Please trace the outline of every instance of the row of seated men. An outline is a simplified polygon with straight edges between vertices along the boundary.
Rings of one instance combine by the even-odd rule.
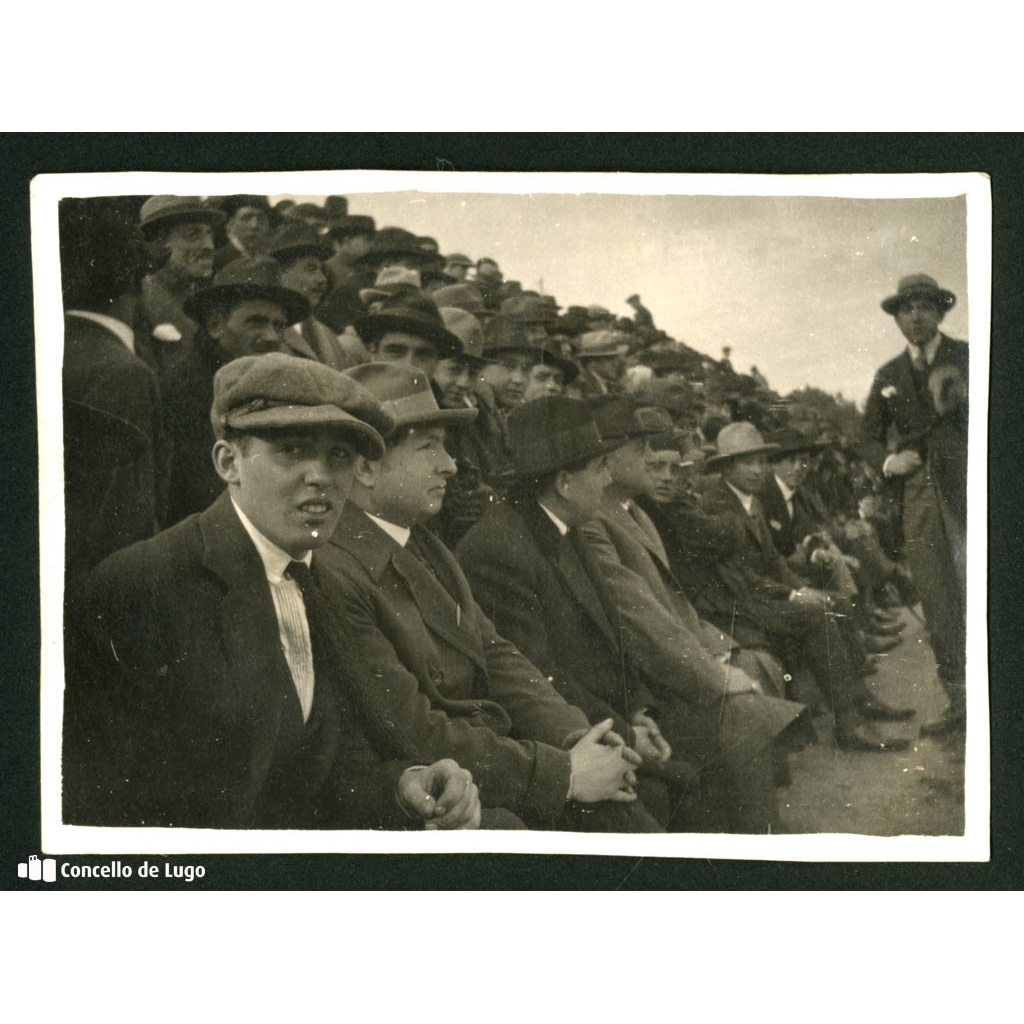
[[[369,314],[364,330],[378,358],[342,374],[317,360],[251,349],[256,342],[273,349],[298,306],[265,261],[267,276],[217,282],[196,298],[200,324],[224,347],[203,409],[184,421],[205,442],[204,501],[168,530],[105,559],[95,546],[68,564],[68,653],[65,768],[67,820],[111,824],[170,824],[247,827],[468,826],[647,830],[674,828],[764,832],[778,828],[774,787],[785,778],[785,749],[809,740],[802,705],[787,698],[787,671],[806,661],[834,708],[837,743],[859,749],[895,749],[868,721],[903,716],[874,699],[863,678],[871,669],[852,610],[874,632],[870,606],[840,596],[851,559],[824,538],[800,545],[804,576],[780,558],[758,512],[766,456],[804,456],[813,445],[766,446],[749,424],[734,424],[719,437],[720,507],[706,506],[720,527],[700,559],[709,582],[684,562],[693,549],[671,541],[670,523],[685,522],[685,494],[657,506],[656,461],[680,441],[669,418],[619,395],[581,401],[553,395],[514,407],[500,422],[507,459],[503,491],[457,542],[457,561],[431,529],[457,476],[453,457],[480,419],[480,408],[445,399],[441,380],[408,361],[382,361],[432,343],[450,362],[468,364],[467,348],[423,297]],[[84,534],[104,533],[112,550],[129,544],[146,478],[156,494],[158,466],[133,413],[159,391],[134,362],[123,331],[148,255],[127,244],[107,274],[94,274],[69,304],[65,357],[65,418],[69,553]],[[668,518],[662,537],[641,502]],[[829,590],[807,581],[827,568]],[[156,497],[143,504],[153,534]],[[487,366],[514,372],[498,359],[477,357]]]

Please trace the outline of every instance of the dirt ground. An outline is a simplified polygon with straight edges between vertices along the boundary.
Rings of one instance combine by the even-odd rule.
[[[934,659],[923,626],[908,610],[902,612],[904,642],[888,654],[879,656],[879,671],[867,681],[879,699],[895,706],[916,708],[917,716],[906,722],[876,724],[881,735],[912,739],[909,749],[888,753],[842,751],[834,748],[830,717],[822,711],[813,718],[819,741],[790,757],[792,784],[778,791],[783,830],[789,834],[829,832],[880,835],[961,835],[964,829],[964,747],[962,739],[917,738],[920,725],[941,713],[946,703],[936,676]]]

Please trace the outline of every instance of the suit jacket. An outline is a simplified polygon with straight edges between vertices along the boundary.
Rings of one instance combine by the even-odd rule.
[[[225,492],[208,510],[108,558],[89,579],[82,616],[68,627],[64,735],[65,821],[88,824],[251,828],[260,827],[402,827],[409,823],[394,799],[397,780],[406,763],[386,764],[369,749],[345,695],[343,674],[347,667],[316,655],[314,704],[306,724],[281,646],[277,618],[262,562]]]
[[[515,644],[529,660],[549,676],[558,692],[569,702],[583,710],[592,724],[611,717],[620,736],[629,736],[627,723],[633,713],[656,702],[623,652],[600,595],[601,579],[592,554],[575,529],[565,539],[535,500],[512,503],[506,501],[492,505],[460,542],[456,554],[479,604],[503,636]]]
[[[713,702],[725,694],[726,674],[719,658],[733,647],[732,639],[702,623],[672,574],[666,553],[653,523],[645,530],[618,502],[606,502],[595,518],[580,528],[596,557],[603,578],[614,601],[613,613],[625,647],[639,663],[645,666],[645,674],[690,701]]]
[[[314,360],[325,364],[339,371],[343,371],[366,360],[365,349],[361,354],[347,349],[344,343],[332,329],[312,316],[298,324],[290,327],[284,332],[282,350],[287,354]],[[356,339],[349,336],[352,342],[356,344]]]
[[[154,534],[163,499],[166,451],[161,430],[159,391],[155,374],[107,328],[82,316],[65,317],[63,396],[65,470],[66,578],[72,587],[110,553]]]
[[[447,548],[425,527],[414,527],[413,536],[431,568],[391,538],[354,504],[348,503],[331,543],[323,550],[321,562],[339,581],[351,649],[364,668],[353,682],[353,693],[365,717],[371,741],[388,756],[430,761],[450,756],[472,772],[485,807],[504,807],[529,819],[550,822],[562,814],[569,788],[569,754],[562,748],[569,734],[589,726],[585,714],[562,699],[542,673],[496,631],[475,600],[463,572]]]
[[[917,450],[928,467],[940,493],[959,522],[965,524],[968,408],[966,400],[943,415],[939,413],[926,382],[918,379],[908,352],[904,349],[898,356],[881,367],[875,376],[865,409],[862,431],[861,454],[880,471],[889,450],[897,450],[908,447]],[[955,373],[968,383],[968,344],[940,334],[940,342],[929,371],[929,377],[938,371]],[[896,448],[890,449],[887,445],[891,429],[896,435]]]

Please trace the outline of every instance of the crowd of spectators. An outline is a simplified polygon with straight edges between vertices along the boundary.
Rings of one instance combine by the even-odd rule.
[[[746,374],[666,333],[638,294],[627,296],[628,317],[596,304],[570,304],[506,278],[489,255],[446,252],[439,242],[349,211],[345,196],[300,203],[254,195],[207,197],[160,196],[61,201],[61,271],[66,320],[63,372],[66,497],[66,615],[70,630],[93,614],[101,591],[108,621],[119,598],[110,556],[201,520],[237,482],[228,448],[243,417],[306,404],[310,390],[378,432],[383,449],[359,453],[350,494],[314,562],[332,577],[337,657],[347,660],[343,705],[361,722],[357,749],[431,782],[413,793],[402,773],[401,821],[456,827],[480,825],[479,812],[435,813],[461,771],[460,807],[483,806],[485,827],[768,832],[779,829],[775,790],[790,782],[787,753],[829,735],[838,748],[883,753],[907,746],[885,726],[914,714],[881,702],[870,687],[879,657],[900,643],[898,609],[917,600],[902,554],[897,495],[856,445],[857,410],[820,392],[779,396],[756,366]],[[240,767],[195,749],[241,727],[225,720],[167,745],[151,716],[182,714],[177,698],[146,677],[126,711],[119,697],[95,697],[111,683],[92,653],[75,664],[76,694],[66,707],[66,793],[72,821],[335,827],[335,817],[284,814],[290,791],[277,775],[223,814],[200,793]],[[125,628],[150,629],[155,676],[190,657],[137,607]],[[161,770],[190,780],[170,799],[150,777]],[[119,770],[143,781],[119,804],[110,780]],[[359,813],[350,822],[396,828],[390,816]],[[94,727],[116,753],[100,771]],[[162,769],[140,750],[148,737],[163,754]],[[271,430],[310,426],[301,417],[271,422]],[[311,631],[318,613],[302,588]],[[390,545],[417,553],[405,566]],[[145,736],[125,737],[145,717]]]

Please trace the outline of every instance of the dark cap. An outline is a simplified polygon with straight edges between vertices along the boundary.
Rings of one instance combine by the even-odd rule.
[[[184,312],[201,324],[210,310],[228,308],[246,300],[261,299],[280,304],[289,323],[298,323],[310,314],[310,304],[302,295],[280,284],[281,266],[268,255],[238,257],[222,268],[214,278],[210,286],[185,299]]]
[[[381,459],[385,448],[383,439],[394,427],[393,421],[373,395],[347,375],[315,361],[278,353],[268,353],[233,360],[218,370],[214,378],[214,396],[210,415],[215,436],[222,437],[227,429],[250,433],[292,428],[335,426],[351,434],[362,454],[371,459]]]
[[[358,234],[366,234],[373,235],[376,229],[374,220],[371,216],[359,215],[344,215],[331,220],[328,232],[333,237],[341,238]]]
[[[461,266],[469,267],[474,265],[472,260],[466,255],[459,253],[453,253],[446,256],[445,260],[448,265]]]
[[[775,461],[780,458],[802,451],[812,453],[824,450],[829,444],[811,440],[799,431],[790,427],[765,434],[765,443],[777,445],[777,449],[770,457],[770,461]]]
[[[441,409],[438,405],[428,374],[419,368],[402,363],[386,362],[366,362],[350,368],[344,372],[374,397],[393,422],[395,430],[405,426],[437,424],[452,426],[475,419],[478,412],[476,408]]]
[[[369,249],[360,262],[373,266],[379,266],[390,257],[400,256],[413,258],[421,266],[431,260],[431,254],[422,249],[416,236],[406,230],[396,227],[384,227],[376,233]]]
[[[269,214],[270,210],[270,205],[266,196],[258,195],[233,195],[215,199],[216,204],[224,213],[229,220],[238,210],[247,207],[255,208]]]
[[[516,407],[510,412],[507,420],[509,443],[516,474],[522,477],[530,477],[556,471],[572,464],[589,460],[613,450],[618,444],[603,440],[596,422],[586,402],[561,396],[546,396]]]

